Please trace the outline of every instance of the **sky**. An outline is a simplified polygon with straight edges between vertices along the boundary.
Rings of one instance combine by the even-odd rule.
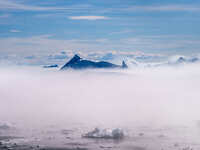
[[[155,0],[71,0],[0,0],[0,59],[19,57],[28,58],[44,55],[49,56],[64,52],[73,53],[101,53],[122,52],[134,54],[161,55],[197,55],[200,50],[200,18],[200,1],[196,0],[164,0],[166,1]]]

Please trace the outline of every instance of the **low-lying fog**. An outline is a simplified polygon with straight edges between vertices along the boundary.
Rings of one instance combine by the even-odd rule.
[[[1,95],[0,116],[1,120],[9,121],[13,122],[18,121],[28,124],[50,124],[74,121],[90,124],[115,125],[147,125],[182,124],[193,123],[200,119],[200,95],[199,91],[200,87],[200,72],[198,64],[191,66],[167,68],[168,67],[124,70],[96,70],[74,71],[62,71],[40,70],[28,68],[13,68],[0,70],[0,97]]]
[[[7,122],[15,124],[21,127],[29,128],[56,125],[66,127],[71,124],[81,124],[92,128],[98,126],[106,128],[132,128],[143,127],[160,128],[168,126],[182,126],[198,128],[198,123],[200,119],[200,95],[199,91],[200,87],[200,65],[185,65],[187,66],[171,67],[141,68],[122,70],[108,70],[60,71],[31,68],[1,68],[0,73],[0,114],[1,122]]]

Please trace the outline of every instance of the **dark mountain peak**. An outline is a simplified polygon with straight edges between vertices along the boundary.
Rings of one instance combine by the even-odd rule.
[[[125,61],[122,61],[122,68],[128,68],[127,63],[126,65]]]
[[[200,60],[196,57],[192,58],[188,61],[192,62],[196,62]]]
[[[74,55],[72,59],[67,62],[61,69],[62,70],[69,69],[67,68],[77,69],[81,69],[102,68],[100,69],[107,68],[128,68],[128,67],[123,60],[122,65],[122,66],[110,63],[111,62],[101,61],[97,62],[93,61],[80,58],[77,54],[75,55]]]
[[[187,60],[183,57],[178,57],[180,58],[176,61],[179,63],[185,62]]]
[[[60,67],[56,64],[52,64],[54,65],[46,65],[42,67],[44,68],[55,68]]]
[[[73,63],[81,60],[81,57],[79,55],[75,54],[71,60],[69,62]]]
[[[67,62],[61,69],[62,70],[69,67],[73,68],[74,63],[75,64],[77,64],[81,61],[81,57],[76,54],[75,54],[72,59]]]

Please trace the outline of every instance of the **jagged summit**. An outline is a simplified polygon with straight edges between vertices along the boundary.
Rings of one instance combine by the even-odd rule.
[[[183,57],[179,57],[177,61],[177,63],[181,63],[186,62],[186,59]]]
[[[106,68],[128,68],[128,67],[124,61],[122,62],[122,66],[110,63],[111,62],[102,61],[96,62],[84,59],[83,59],[79,56],[76,54],[75,54],[72,59],[67,62],[61,69],[62,70],[69,69],[67,68],[77,69],[81,69],[96,68],[94,69],[99,68],[103,68],[101,69]]]
[[[80,55],[79,57],[76,53],[74,56],[69,62],[70,63],[76,62],[81,60]]]
[[[195,57],[193,58],[189,58],[179,57],[177,61],[176,60],[176,64],[189,63],[195,63],[199,61],[199,58]]]
[[[126,65],[125,61],[122,61],[122,68],[128,68],[127,63]]]

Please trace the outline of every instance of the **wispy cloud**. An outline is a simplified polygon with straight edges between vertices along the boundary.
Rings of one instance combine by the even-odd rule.
[[[172,36],[170,38],[159,36],[137,36],[128,38],[124,38],[116,40],[108,39],[75,39],[69,40],[59,39],[55,39],[50,35],[40,35],[42,36],[24,37],[20,37],[0,38],[0,43],[2,50],[0,54],[12,54],[17,52],[18,55],[30,54],[35,53],[51,53],[60,50],[72,50],[73,52],[80,51],[84,52],[89,51],[99,51],[97,50],[106,51],[110,50],[125,51],[138,51],[149,52],[153,53],[162,51],[172,53],[194,53],[198,51],[199,47],[199,40],[195,38],[190,37],[180,37],[181,35],[176,37]]]
[[[62,7],[46,6],[39,6],[27,4],[20,3],[15,1],[7,0],[0,0],[0,10],[4,10],[8,11],[9,10],[16,10],[31,11],[52,11],[67,10],[82,9],[82,6],[72,7]],[[84,8],[87,6],[83,6]]]
[[[119,34],[124,34],[133,33],[135,31],[130,29],[126,29],[124,30],[118,31],[109,33],[110,35]]]
[[[45,10],[50,8],[41,7],[37,6],[24,5],[24,4],[17,3],[13,1],[5,0],[1,0],[0,3],[0,9],[9,10],[7,9],[11,10],[9,9],[25,10]]]
[[[10,14],[2,14],[1,13],[0,18],[9,18],[10,16]]]
[[[15,33],[17,33],[22,32],[20,30],[12,29],[11,28],[10,32]]]
[[[151,5],[147,6],[131,6],[125,9],[121,9],[123,10],[128,11],[200,11],[200,7],[199,6],[191,5]]]
[[[108,17],[102,16],[72,16],[68,17],[69,19],[76,20],[101,20],[110,19]]]
[[[132,11],[138,11],[136,12],[145,11],[200,11],[200,7],[197,5],[179,5],[175,4],[163,5],[138,5],[130,6],[122,7],[124,6],[118,7],[113,7],[111,8],[105,7],[103,11],[102,8],[101,8],[97,6],[86,5],[68,6],[45,6],[33,5],[25,3],[19,2],[16,0],[15,1],[9,0],[0,0],[0,10],[7,10],[5,11],[14,10],[33,11],[71,11],[88,12],[84,10],[86,10],[90,9],[90,12],[98,13],[103,14],[110,12],[115,13],[115,12]],[[79,20],[82,19],[89,20],[108,19],[107,17],[101,16],[71,16],[71,19],[75,19]]]
[[[64,50],[62,49],[72,50],[75,52],[76,50],[80,50],[84,51],[98,49],[105,50],[106,48],[107,47],[103,48],[99,42],[95,40],[89,40],[73,39],[69,40],[53,39],[51,35],[40,35],[42,36],[23,37],[14,37],[4,38],[0,38],[0,42],[1,48],[4,50],[0,51],[0,54],[11,54],[17,52],[19,56],[20,55],[35,53],[51,53],[56,51],[57,50]]]

